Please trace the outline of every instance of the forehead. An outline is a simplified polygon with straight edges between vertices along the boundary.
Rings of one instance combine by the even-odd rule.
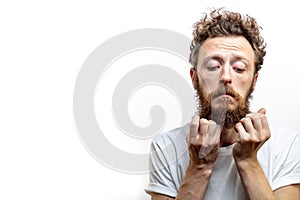
[[[236,55],[244,58],[248,60],[249,62],[250,63],[254,65],[254,52],[250,44],[244,37],[240,36],[236,36],[232,37],[223,37],[209,38],[205,40],[205,41],[201,47],[198,60],[204,59],[207,57],[211,57],[215,55],[220,55],[224,57],[225,58],[229,57],[232,55]]]

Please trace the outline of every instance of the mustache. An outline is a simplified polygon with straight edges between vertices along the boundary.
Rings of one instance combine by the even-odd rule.
[[[209,95],[211,100],[212,99],[213,99],[220,96],[225,94],[228,95],[232,96],[234,98],[238,98],[240,97],[239,93],[234,90],[231,86],[227,85],[222,85],[224,86],[221,86],[216,90],[210,93],[212,94]]]

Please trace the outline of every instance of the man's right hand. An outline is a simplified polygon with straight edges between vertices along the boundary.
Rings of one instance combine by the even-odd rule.
[[[189,133],[187,135],[187,141],[189,150],[190,160],[189,165],[186,171],[184,179],[180,187],[177,195],[176,200],[184,200],[189,199],[194,200],[203,200],[207,186],[212,172],[213,166],[217,158],[220,141],[220,137],[221,129],[216,123],[210,120],[204,119],[205,118],[200,119],[199,116],[194,115],[191,120]]]
[[[189,133],[187,135],[187,141],[189,149],[190,161],[190,165],[194,165],[198,166],[204,164],[213,164],[217,158],[220,141],[221,127],[213,121],[202,118],[200,119],[198,115],[194,115],[191,120]]]

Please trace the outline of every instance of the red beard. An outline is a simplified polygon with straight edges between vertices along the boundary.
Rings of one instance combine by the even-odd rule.
[[[220,86],[216,91],[211,92],[208,96],[203,93],[204,88],[199,86],[198,84],[196,89],[199,100],[199,104],[198,109],[200,118],[203,118],[214,121],[225,128],[233,128],[235,124],[239,122],[246,114],[250,113],[249,106],[249,100],[253,91],[249,89],[246,96],[246,99],[244,99],[240,96],[238,92],[237,92],[227,85]],[[215,101],[218,103],[212,104],[212,100],[224,94],[229,95],[238,102],[237,107],[233,109],[229,108],[230,101],[233,101],[229,98],[225,98],[221,97]],[[250,88],[252,88],[252,84],[251,86]]]

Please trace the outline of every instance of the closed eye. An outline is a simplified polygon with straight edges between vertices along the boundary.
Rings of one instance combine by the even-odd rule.
[[[234,62],[233,65],[233,69],[238,73],[244,73],[242,72],[246,71],[247,67],[247,64],[243,61],[237,60],[239,61]]]
[[[244,68],[234,67],[234,70],[238,73],[242,73],[246,70]]]
[[[206,68],[210,71],[215,71],[219,69],[221,67],[219,66],[209,66]]]

